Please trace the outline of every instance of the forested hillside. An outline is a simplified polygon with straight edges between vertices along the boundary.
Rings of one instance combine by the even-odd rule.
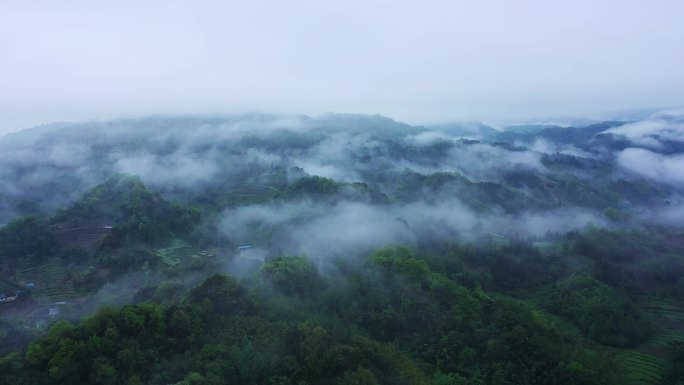
[[[27,130],[0,138],[0,175],[5,183],[0,187],[0,354],[0,384],[433,384],[677,384],[684,381],[684,185],[663,161],[680,155],[679,142],[666,134],[679,127],[678,116],[655,115],[660,131],[645,134],[638,122],[608,121],[580,127],[524,126],[497,129],[480,124],[415,127],[380,116],[332,115],[317,117],[254,114],[221,118],[154,118],[56,125]],[[632,160],[634,152],[647,152],[655,171]]]

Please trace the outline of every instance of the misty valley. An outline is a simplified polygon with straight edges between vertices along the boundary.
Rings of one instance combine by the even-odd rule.
[[[508,385],[513,384],[684,384],[684,170],[677,167],[684,155],[684,114],[664,111],[642,119],[492,127],[478,122],[415,126],[378,115],[326,114],[321,116],[252,114],[225,116],[161,116],[36,126],[0,138],[0,384],[267,384],[271,385],[362,384]]]

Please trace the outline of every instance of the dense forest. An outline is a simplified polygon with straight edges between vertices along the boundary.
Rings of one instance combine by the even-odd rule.
[[[221,118],[154,118],[38,127],[0,138],[0,175],[5,182],[0,191],[0,383],[27,384],[460,384],[684,384],[684,189],[666,171],[651,172],[630,161],[633,151],[647,151],[658,157],[680,156],[681,143],[660,131],[648,135],[661,146],[644,145],[643,132],[632,127],[643,122],[607,121],[580,127],[518,126],[499,130],[481,125],[410,126],[384,117],[334,114],[321,117],[250,115]],[[679,116],[653,116],[663,126],[679,124]]]

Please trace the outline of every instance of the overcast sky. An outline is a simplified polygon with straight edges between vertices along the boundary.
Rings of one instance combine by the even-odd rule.
[[[684,0],[465,1],[393,0],[295,1],[72,1],[0,1],[0,133],[57,120],[78,120],[161,113],[225,113],[253,111],[319,114],[327,111],[377,113],[415,124],[468,119],[515,119],[534,116],[586,114],[638,107],[684,106]]]

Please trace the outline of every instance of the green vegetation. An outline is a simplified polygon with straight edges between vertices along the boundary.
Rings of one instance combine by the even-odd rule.
[[[295,256],[286,256],[276,258],[262,265],[261,270],[264,278],[285,295],[293,295],[306,296],[315,293],[323,288],[324,284],[315,267],[311,262],[304,258]]]
[[[34,290],[35,297],[42,298],[49,302],[64,301],[73,299],[77,297],[77,293],[75,292],[72,280],[69,276],[65,267],[60,260],[51,260],[37,267],[17,272],[17,276],[20,282],[34,282],[37,286]]]
[[[327,178],[316,176],[308,177],[301,178],[294,182],[290,188],[291,193],[302,193],[314,195],[332,195],[337,193],[340,189],[340,185],[333,180]]]
[[[248,285],[226,275],[214,275],[189,292],[187,299],[179,304],[160,306],[150,303],[117,309],[105,308],[77,325],[62,321],[55,323],[47,335],[32,344],[25,356],[9,355],[0,364],[0,380],[16,383],[49,384],[113,383],[177,384],[268,383],[291,384],[317,383],[338,384],[368,383],[383,384],[504,384],[555,383],[580,384],[621,384],[620,374],[604,356],[581,351],[578,335],[556,323],[553,318],[516,301],[498,296],[492,297],[479,290],[469,290],[439,273],[433,271],[408,248],[379,249],[357,267],[346,266],[345,271],[323,280],[302,257],[283,257],[265,265],[253,279],[273,282],[274,293],[270,287]],[[325,283],[325,287],[299,288],[303,276]]]
[[[559,313],[566,316],[578,325],[587,336],[607,345],[622,347],[633,346],[645,341],[651,332],[649,323],[643,314],[636,310],[634,303],[614,289],[591,278],[583,277],[578,277],[574,279],[564,282],[552,296],[549,305]]]
[[[641,384],[660,384],[662,380],[663,366],[662,360],[652,355],[646,354],[636,351],[625,351],[627,352],[622,352],[617,356],[616,361],[626,368],[627,372],[627,377],[632,383]]]
[[[241,126],[222,120],[184,119],[180,130],[173,119],[149,120],[132,135],[100,136],[92,150],[92,179],[79,179],[65,171],[57,181],[24,188],[27,197],[0,197],[0,218],[12,218],[0,231],[0,291],[4,296],[0,309],[0,384],[267,384],[271,385],[358,384],[512,385],[517,384],[628,384],[670,385],[684,382],[684,236],[682,229],[653,217],[680,204],[681,188],[626,174],[602,146],[624,145],[600,133],[615,122],[570,131],[554,126],[520,128],[519,133],[482,130],[490,138],[512,140],[501,142],[459,139],[377,117],[340,116],[299,121],[297,130],[271,118],[257,117],[242,132],[226,135],[226,127]],[[525,149],[525,140],[538,136],[562,145],[554,150],[576,150],[587,157]],[[151,160],[149,170],[140,177],[111,174],[132,157]],[[5,175],[19,181],[32,179],[32,168],[12,167]],[[264,121],[269,123],[268,135],[250,128]],[[186,137],[186,128],[199,124],[198,137]],[[31,166],[53,176],[58,167]],[[156,124],[165,131],[148,130],[147,124]],[[329,177],[306,173],[317,169]]]
[[[484,237],[475,242],[451,242],[421,250],[394,246],[376,250],[361,261],[339,259],[324,277],[314,261],[302,256],[272,256],[240,280],[226,275],[214,275],[192,289],[180,279],[185,271],[209,273],[218,263],[207,250],[200,252],[196,244],[212,244],[213,230],[205,224],[195,226],[200,214],[167,202],[148,190],[134,177],[100,185],[73,207],[72,218],[81,223],[92,216],[77,213],[101,210],[95,217],[117,213],[111,234],[103,236],[93,255],[78,246],[58,243],[47,223],[59,223],[64,211],[49,221],[32,218],[21,219],[1,230],[7,254],[24,255],[20,264],[43,263],[15,271],[16,284],[35,281],[38,285],[31,293],[42,304],[77,298],[96,291],[113,278],[133,269],[162,272],[166,278],[141,288],[131,302],[139,304],[105,309],[79,323],[57,322],[22,354],[11,354],[0,359],[0,382],[41,384],[72,383],[218,384],[222,383],[325,384],[518,384],[541,383],[586,384],[673,384],[681,378],[680,349],[684,328],[681,306],[641,297],[644,289],[632,281],[629,271],[637,260],[641,277],[669,288],[655,291],[666,296],[677,292],[681,277],[671,271],[681,263],[679,246],[660,242],[656,234],[640,231],[590,228],[542,241]],[[283,197],[291,200],[302,194],[310,199],[341,199],[335,194],[374,194],[365,184],[341,184],[325,178],[315,177],[296,181]],[[464,182],[453,174],[438,174],[425,179],[425,184],[432,187]],[[109,199],[119,200],[119,210],[110,212],[97,207]],[[229,251],[228,261],[240,256]]]
[[[179,239],[174,239],[168,247],[156,250],[156,254],[161,258],[162,262],[166,264],[171,267],[175,267],[181,263],[181,259],[188,254],[189,254],[192,248],[191,246]]]
[[[196,210],[185,209],[178,205],[168,202],[162,198],[160,194],[149,192],[138,178],[125,177],[122,181],[114,180],[100,187],[95,188],[96,193],[102,188],[106,191],[111,191],[116,196],[122,195],[119,191],[123,188],[123,202],[119,206],[120,218],[113,227],[110,235],[103,239],[100,247],[104,249],[115,249],[127,244],[140,242],[150,244],[158,244],[169,240],[176,234],[184,234],[190,231],[199,220],[200,213]],[[108,197],[101,200],[107,201]]]
[[[684,384],[684,342],[681,341],[668,343],[667,352],[663,377],[663,383],[679,385]]]
[[[56,254],[57,241],[44,222],[35,217],[25,217],[17,219],[0,229],[0,263],[9,263],[15,265],[29,265],[43,261]]]

